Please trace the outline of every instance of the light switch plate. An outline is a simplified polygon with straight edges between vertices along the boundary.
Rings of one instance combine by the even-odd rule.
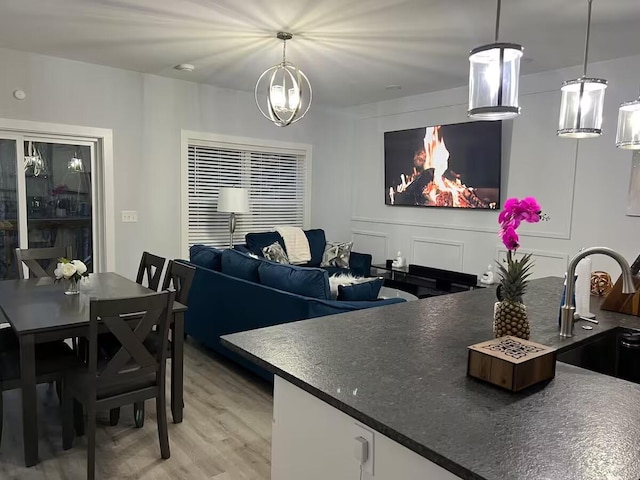
[[[138,220],[137,211],[121,211],[122,221],[124,223],[136,223]]]
[[[372,477],[374,477],[375,448],[374,439],[374,432],[366,427],[359,424],[354,424],[352,431],[352,435],[355,443],[355,438],[360,437],[364,438],[368,444],[368,451],[367,460],[362,465],[363,472],[368,473]]]

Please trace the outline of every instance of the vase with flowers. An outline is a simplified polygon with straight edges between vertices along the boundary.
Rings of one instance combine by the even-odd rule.
[[[78,287],[78,283],[83,277],[88,276],[87,266],[80,260],[70,260],[66,258],[60,258],[54,273],[57,282],[63,280],[65,283],[65,295],[74,295],[79,293]]]
[[[497,293],[499,302],[495,305],[494,320],[494,334],[496,338],[506,335],[510,335],[525,339],[530,339],[530,325],[523,299],[533,265],[531,254],[526,254],[516,259],[516,252],[520,245],[517,230],[522,222],[536,223],[542,220],[548,220],[547,216],[542,214],[540,206],[534,197],[527,197],[521,200],[512,197],[506,201],[504,207],[498,218],[500,225],[500,237],[507,250],[507,258],[503,263],[498,262],[498,271],[501,278]]]

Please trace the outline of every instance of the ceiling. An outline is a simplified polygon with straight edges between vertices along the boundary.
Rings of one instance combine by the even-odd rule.
[[[287,43],[287,58],[308,74],[314,88],[314,101],[337,106],[350,106],[466,85],[468,76],[468,51],[475,46],[493,42],[496,0],[20,0],[2,2],[0,9],[0,46],[210,84],[225,88],[253,91],[255,81],[266,68],[279,62],[282,54],[281,42],[274,37],[278,30],[292,31],[294,39]],[[526,47],[522,73],[534,73],[582,63],[587,0],[504,0],[500,40],[519,43]],[[637,55],[640,43],[640,0],[594,0],[590,60],[595,61]],[[191,73],[174,71],[172,65],[191,62],[197,69]],[[400,85],[402,89],[386,90],[387,85]]]

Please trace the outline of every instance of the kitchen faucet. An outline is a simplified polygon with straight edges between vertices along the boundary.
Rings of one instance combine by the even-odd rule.
[[[575,308],[573,299],[575,290],[575,272],[578,262],[582,259],[590,255],[597,254],[603,254],[609,256],[618,262],[622,270],[622,279],[623,283],[622,294],[635,294],[635,287],[633,277],[629,264],[623,256],[617,252],[607,247],[590,247],[579,252],[569,262],[566,280],[566,292],[564,304],[561,308],[560,327],[560,337],[573,337],[573,331]]]

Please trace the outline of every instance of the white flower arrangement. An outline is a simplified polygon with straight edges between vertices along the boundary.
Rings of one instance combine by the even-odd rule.
[[[60,258],[54,273],[57,282],[62,279],[72,280],[77,282],[85,276],[88,276],[87,267],[81,260],[70,260],[66,258]]]

